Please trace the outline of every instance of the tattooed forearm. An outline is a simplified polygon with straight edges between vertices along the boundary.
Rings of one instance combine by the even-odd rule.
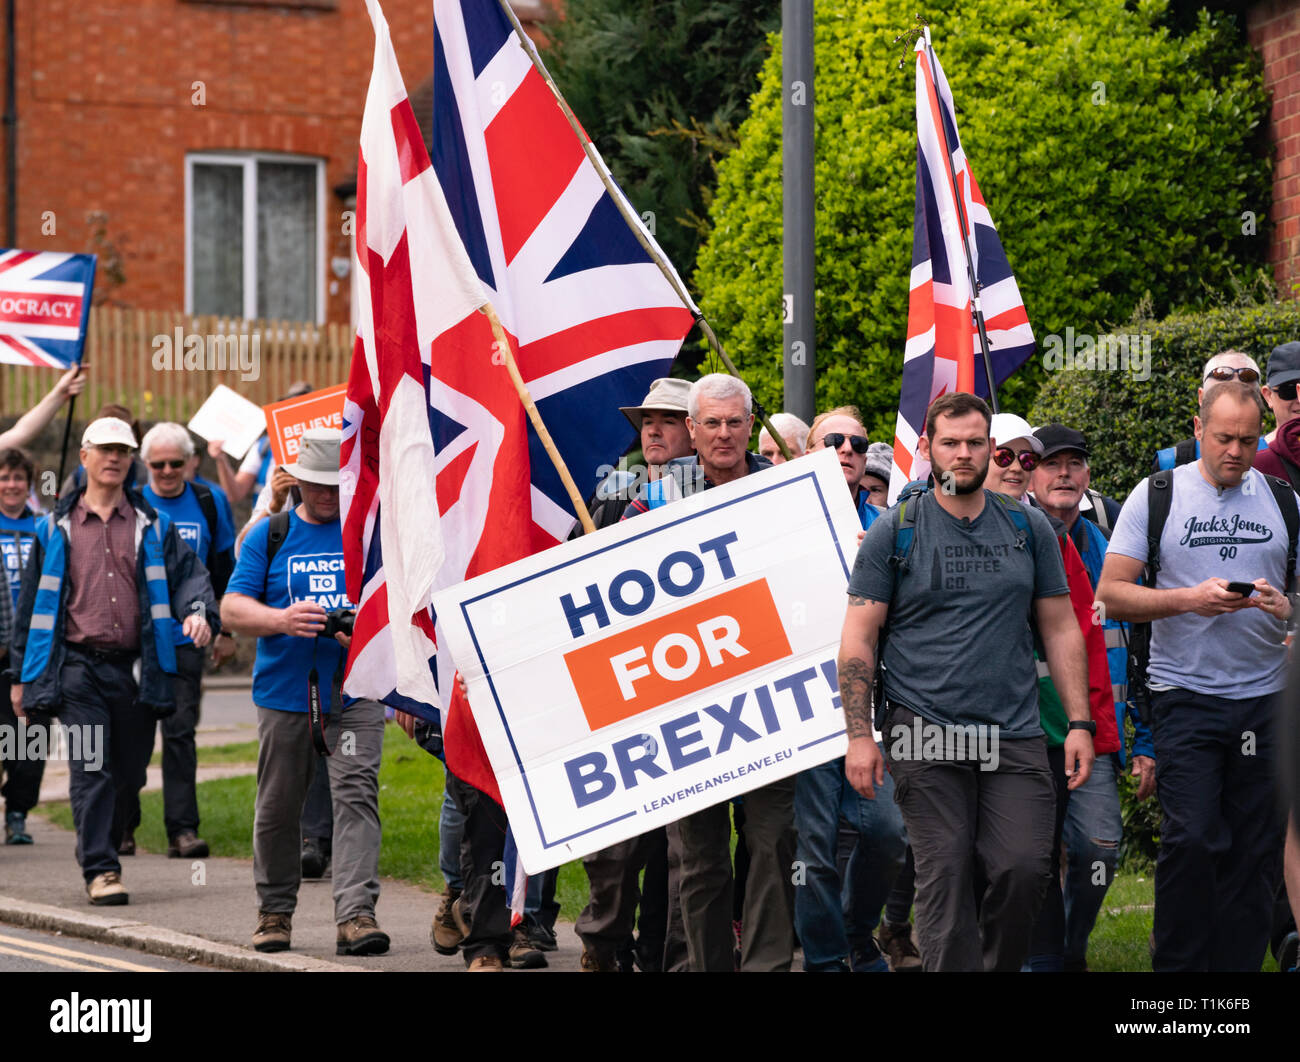
[[[838,662],[838,678],[845,719],[847,736],[851,740],[857,737],[872,738],[871,695],[874,677],[874,661],[860,657],[848,658],[841,657]]]

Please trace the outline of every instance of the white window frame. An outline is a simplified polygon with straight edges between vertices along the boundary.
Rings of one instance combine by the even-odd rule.
[[[194,313],[193,169],[196,164],[238,166],[243,171],[243,318],[257,319],[257,162],[309,164],[315,166],[316,172],[316,325],[326,323],[326,303],[325,160],[320,157],[296,154],[267,152],[234,152],[200,151],[186,154],[184,176],[185,214],[185,272],[184,309],[187,314]]]

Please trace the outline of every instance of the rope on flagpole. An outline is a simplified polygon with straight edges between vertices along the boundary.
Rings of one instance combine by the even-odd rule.
[[[999,412],[989,345],[980,299],[980,283],[974,267],[967,229],[967,219],[958,187],[956,171],[952,161],[952,151],[946,140],[946,133],[940,120],[937,132],[942,145],[951,180],[972,294],[972,315],[978,330],[992,411]],[[932,47],[929,28],[926,24],[922,33],[929,62],[936,102],[942,107],[942,102],[939,98],[937,65]],[[955,128],[955,113],[953,117]]]
[[[500,321],[490,302],[480,308],[488,317],[499,353],[531,422],[543,446],[550,457],[572,502],[586,535],[596,530],[588,509],[571,476],[540,415],[514,360],[512,350]]]
[[[726,353],[712,328],[685,289],[680,279],[659,248],[649,240],[638,217],[632,214],[625,199],[614,183],[603,161],[546,68],[508,0],[498,0],[531,62],[552,92],[561,110],[619,212],[642,247],[656,264],[685,307],[691,311],[712,350],[722,362],[729,374],[743,380],[741,373]],[[788,461],[792,456],[784,439],[771,423],[763,406],[754,398],[753,403],[756,416]]]

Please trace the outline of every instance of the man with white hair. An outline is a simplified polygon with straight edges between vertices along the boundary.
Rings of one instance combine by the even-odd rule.
[[[780,435],[790,452],[791,459],[802,456],[806,451],[810,428],[796,415],[786,412],[780,412],[771,416],[770,422]],[[760,455],[775,465],[786,462],[786,457],[765,426],[759,432],[758,447]]]
[[[745,793],[743,831],[750,858],[742,918],[741,971],[789,971],[793,956],[793,885],[790,871],[796,855],[793,815],[794,780],[792,776]],[[629,506],[624,519],[771,466],[765,458],[746,450],[754,423],[751,392],[742,380],[723,374],[708,374],[691,386],[687,424],[697,455],[669,462],[669,474],[653,482]],[[680,903],[690,971],[724,972],[734,969],[732,918],[733,896],[729,803],[725,801],[685,817],[668,827],[670,848],[679,858]]]
[[[1255,360],[1245,353],[1234,350],[1227,350],[1214,355],[1206,362],[1202,372],[1202,381],[1197,391],[1197,406],[1201,405],[1206,393],[1222,382],[1236,380],[1260,389],[1261,373]],[[1179,441],[1176,445],[1159,450],[1153,462],[1152,472],[1169,469],[1196,461],[1200,456],[1200,442],[1193,437]],[[1261,435],[1258,445],[1260,451],[1268,448],[1268,437]]]
[[[53,515],[40,518],[22,583],[9,669],[14,714],[54,715],[80,739],[69,743],[69,790],[77,836],[76,852],[92,905],[121,905],[129,901],[120,879],[118,848],[124,829],[125,797],[143,787],[157,720],[175,709],[176,642],[181,634],[203,648],[219,626],[208,573],[167,515],[152,508],[138,492],[122,487],[137,442],[128,423],[108,416],[91,422],[83,435],[80,456],[86,472],[85,484],[61,499]]]
[[[180,535],[209,570],[216,599],[222,598],[233,567],[234,527],[225,520],[213,492],[201,484],[188,482],[184,475],[195,448],[188,431],[178,423],[159,422],[141,440],[140,455],[149,470],[149,482],[143,489],[144,498],[156,509],[168,514]],[[198,836],[199,816],[195,786],[197,763],[195,732],[199,721],[204,652],[178,630],[176,638],[177,675],[175,679],[176,711],[161,721],[164,821],[170,858],[203,858],[209,854],[208,845]],[[129,796],[123,849],[120,854],[134,853],[134,831],[141,819],[138,792]],[[223,630],[216,640],[230,643],[234,635]]]

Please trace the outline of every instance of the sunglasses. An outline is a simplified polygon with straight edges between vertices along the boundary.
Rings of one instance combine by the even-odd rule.
[[[180,470],[186,463],[185,459],[179,460],[169,460],[149,461],[149,467],[155,471],[160,471],[165,468],[173,470]]]
[[[822,447],[837,450],[842,446],[846,439],[850,442],[853,452],[862,455],[867,454],[870,444],[869,438],[855,435],[847,436],[843,433],[831,432],[825,435],[822,440]]]
[[[1272,391],[1285,401],[1290,402],[1296,399],[1298,385],[1296,381],[1291,381],[1271,388]]]
[[[1017,453],[1006,447],[1000,447],[994,453],[993,460],[999,467],[1004,468],[1010,467],[1014,461],[1018,460],[1023,470],[1027,472],[1033,471],[1039,463],[1040,459],[1039,455],[1030,450],[1025,450]]]
[[[1218,381],[1226,381],[1231,380],[1235,377],[1246,383],[1254,383],[1259,381],[1260,375],[1258,371],[1251,367],[1235,368],[1224,366],[1219,366],[1211,370],[1206,376],[1206,380],[1212,378]]]

